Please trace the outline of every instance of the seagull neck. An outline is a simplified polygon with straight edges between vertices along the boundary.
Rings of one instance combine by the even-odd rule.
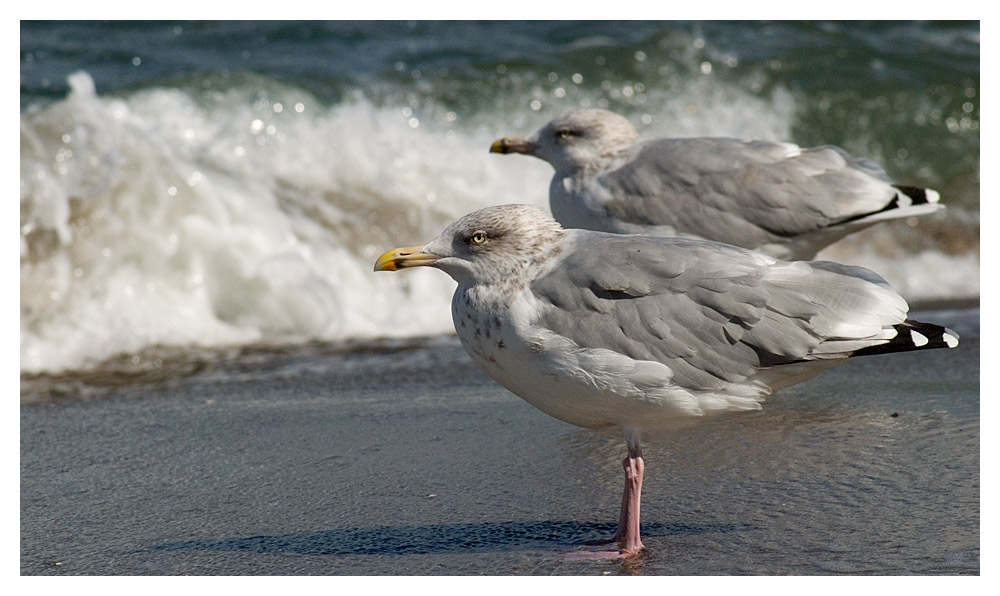
[[[499,271],[487,280],[481,280],[476,283],[458,289],[465,296],[470,305],[486,309],[509,308],[522,293],[527,290],[532,281],[542,276],[551,269],[555,258],[561,251],[560,247],[556,246],[542,254],[538,254],[533,258],[522,261],[507,269]],[[560,229],[560,235],[566,233]]]
[[[557,170],[557,174],[563,177],[569,177],[584,178],[598,175],[616,169],[632,157],[632,147],[628,143],[615,147],[606,149],[597,154],[589,154],[585,157],[575,159],[564,162]]]

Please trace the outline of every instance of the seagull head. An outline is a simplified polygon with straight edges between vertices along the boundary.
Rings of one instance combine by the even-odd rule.
[[[514,282],[528,284],[548,258],[560,252],[559,240],[565,233],[561,226],[547,214],[533,206],[512,204],[484,208],[464,216],[447,227],[427,244],[397,248],[384,252],[375,263],[374,271],[391,271],[420,266],[429,266],[445,271],[462,286],[469,287],[480,285],[510,285]]]
[[[615,113],[599,109],[578,109],[561,114],[528,138],[504,137],[492,143],[490,151],[496,153],[518,153],[535,156],[550,163],[558,173],[570,173],[581,170],[590,172],[599,171],[620,159],[623,154],[627,153],[638,139],[638,133],[627,119]]]

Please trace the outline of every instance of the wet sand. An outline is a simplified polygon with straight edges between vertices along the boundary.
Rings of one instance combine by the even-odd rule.
[[[962,333],[961,348],[859,359],[772,397],[761,411],[704,419],[643,446],[647,464],[642,516],[645,553],[631,562],[566,559],[586,541],[611,537],[621,499],[623,443],[618,434],[583,431],[545,416],[480,374],[453,338],[433,340],[395,349],[343,353],[317,348],[236,358],[224,366],[179,376],[60,393],[78,394],[21,404],[21,510],[20,569],[22,575],[836,575],[980,574],[980,387],[978,311],[948,311],[922,315]]]

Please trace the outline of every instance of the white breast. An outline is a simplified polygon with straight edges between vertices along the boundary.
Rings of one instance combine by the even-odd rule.
[[[530,293],[522,293],[504,312],[477,309],[457,298],[453,303],[453,314],[459,338],[470,355],[491,377],[512,392],[547,414],[574,425],[593,429],[619,427],[641,429],[659,428],[678,418],[701,415],[712,410],[758,409],[766,390],[740,391],[741,395],[726,395],[694,393],[672,382],[673,372],[666,366],[657,362],[639,361],[610,350],[588,348],[536,325],[532,315],[538,307]]]

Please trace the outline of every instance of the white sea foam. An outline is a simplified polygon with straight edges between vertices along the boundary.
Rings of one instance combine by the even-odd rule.
[[[427,112],[424,122],[406,108],[378,107],[360,96],[329,108],[300,90],[253,84],[213,93],[156,88],[117,98],[100,96],[85,72],[71,77],[71,94],[63,101],[21,114],[21,371],[34,372],[80,368],[121,353],[136,352],[153,345],[223,345],[266,342],[430,335],[452,332],[449,307],[453,281],[436,271],[418,270],[392,275],[372,272],[373,260],[386,248],[425,241],[462,214],[490,204],[520,202],[545,206],[551,168],[538,159],[488,154],[490,141],[511,131],[511,116],[497,115],[473,124],[444,110]],[[699,129],[679,117],[670,128],[655,119],[649,129],[656,134],[719,134],[728,114],[752,111],[757,117],[733,119],[754,124],[737,132],[744,137],[783,138],[795,112],[787,95],[777,92],[769,102],[747,95],[722,98],[718,115],[699,113],[698,122],[723,122],[719,131]],[[952,296],[978,295],[978,261],[935,254],[920,256],[911,278],[928,262],[953,277],[930,287],[907,285],[901,291]],[[540,113],[526,128],[543,123],[551,114]],[[709,100],[699,109],[712,111]]]
[[[21,117],[21,367],[24,372],[72,368],[155,344],[216,345],[259,341],[437,334],[451,330],[448,307],[452,281],[431,271],[402,276],[374,275],[371,266],[381,249],[430,238],[444,223],[467,211],[501,200],[542,201],[545,178],[540,166],[534,178],[517,176],[518,165],[489,158],[490,132],[477,138],[417,125],[399,111],[355,101],[329,109],[296,92],[254,98],[248,90],[205,100],[174,90],[150,90],[125,99],[100,98],[86,73],[73,76],[68,100]],[[509,178],[502,192],[489,182]]]

